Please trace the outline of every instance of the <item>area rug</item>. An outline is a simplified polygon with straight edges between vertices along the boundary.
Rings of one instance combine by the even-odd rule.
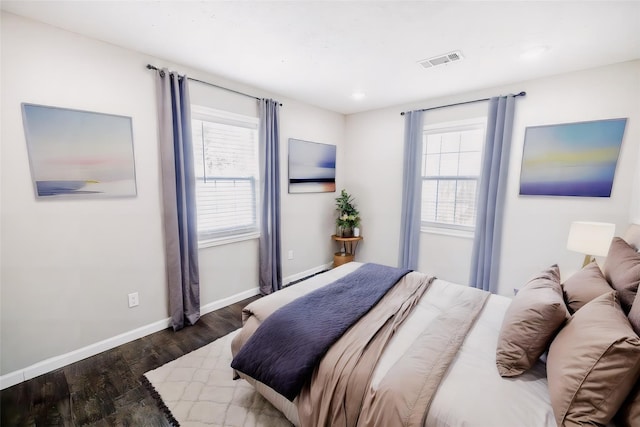
[[[289,427],[293,425],[251,386],[245,380],[233,380],[230,365],[232,357],[230,348],[231,340],[238,331],[235,331],[203,347],[144,374],[145,378],[153,393],[171,423],[184,427],[208,426]]]

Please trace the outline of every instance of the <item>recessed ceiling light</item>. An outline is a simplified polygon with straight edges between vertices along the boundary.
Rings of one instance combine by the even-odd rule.
[[[350,96],[355,100],[361,100],[365,98],[365,93],[361,92],[355,92]]]
[[[544,53],[549,50],[549,46],[536,46],[528,49],[521,53],[520,58],[526,60],[531,60],[536,59],[542,55]]]

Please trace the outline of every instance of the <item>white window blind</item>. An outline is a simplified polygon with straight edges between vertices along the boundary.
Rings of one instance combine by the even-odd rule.
[[[199,243],[245,237],[253,237],[259,230],[257,219],[258,193],[258,119],[229,113],[192,105],[192,134],[194,153]]]
[[[423,225],[464,230],[474,230],[477,208],[477,190],[485,131],[485,120],[475,120],[468,122],[444,126],[424,128],[423,141],[421,218]]]

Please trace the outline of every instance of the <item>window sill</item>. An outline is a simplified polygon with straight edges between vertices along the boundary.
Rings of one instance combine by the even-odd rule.
[[[257,239],[261,236],[259,232],[250,233],[219,238],[210,239],[204,240],[198,242],[198,248],[201,249],[235,243],[244,241],[249,240]]]
[[[455,237],[465,238],[470,239],[474,239],[474,231],[462,230],[440,227],[432,227],[424,226],[420,228],[421,233],[434,234]]]

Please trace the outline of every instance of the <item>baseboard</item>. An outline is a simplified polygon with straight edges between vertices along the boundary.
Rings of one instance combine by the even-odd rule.
[[[260,292],[258,287],[251,289],[231,296],[205,305],[200,308],[201,315],[203,315],[222,308],[251,297],[259,294]]]
[[[0,377],[0,390],[7,388],[20,383],[24,381],[24,375],[23,371],[17,371],[1,376]]]
[[[0,390],[4,389],[84,359],[126,343],[162,330],[170,326],[170,319],[167,318],[141,327],[73,351],[41,361],[25,368],[0,376]],[[201,314],[206,314],[245,299],[259,294],[259,288],[253,288],[220,300],[201,306]],[[333,264],[329,263],[283,278],[283,284],[287,284],[313,275],[330,268]]]
[[[333,263],[331,262],[326,264],[318,266],[308,270],[292,275],[283,278],[283,287],[290,283],[312,276],[318,273],[332,268]]]
[[[0,377],[0,390],[19,383],[36,377],[100,353],[118,346],[161,330],[166,329],[169,325],[169,319],[168,318],[135,329],[127,332],[70,352],[65,354],[49,358],[17,371],[4,375]]]
[[[0,376],[0,390],[7,388],[33,378],[87,358],[134,340],[168,328],[171,320],[167,318],[124,333],[73,351],[65,354],[47,359],[22,369]],[[232,304],[258,294],[260,289],[254,288],[208,304],[201,306],[201,314],[205,314]]]

